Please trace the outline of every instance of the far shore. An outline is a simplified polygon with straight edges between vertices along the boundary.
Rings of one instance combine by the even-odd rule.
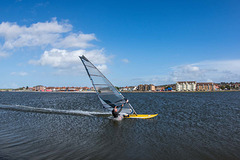
[[[119,91],[122,93],[202,93],[223,92],[239,92],[240,90],[225,90],[223,91]],[[20,93],[18,92],[31,93],[97,93],[94,91],[82,91],[78,92],[68,91],[55,92],[51,92],[35,91],[29,91],[25,90],[21,91],[22,90],[18,91],[4,90],[0,90],[0,92],[16,92]]]
[[[225,90],[223,91],[121,91],[121,93],[200,93],[215,92],[239,92],[240,90]]]

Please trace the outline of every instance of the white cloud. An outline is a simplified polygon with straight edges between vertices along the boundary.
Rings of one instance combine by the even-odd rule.
[[[67,72],[72,71],[72,72],[78,70],[82,68],[81,62],[79,58],[79,56],[85,55],[90,61],[98,67],[101,71],[105,71],[107,68],[106,64],[107,60],[107,58],[103,53],[103,49],[99,50],[93,50],[87,51],[82,49],[74,51],[70,51],[58,49],[53,49],[49,51],[45,51],[39,60],[30,60],[29,63],[32,64],[36,65],[49,66],[53,67],[57,69],[59,73]]]
[[[230,71],[233,73],[240,74],[240,59],[236,59],[234,60],[229,60],[213,61],[205,61],[193,64],[194,65],[198,66],[204,69],[212,70],[216,70],[224,72],[227,71],[227,72]]]
[[[188,65],[185,65],[172,67],[173,71],[170,75],[169,79],[172,79],[172,81],[180,81],[189,80],[204,79],[206,70],[201,69],[197,66],[195,66],[191,64]]]
[[[122,62],[127,63],[129,63],[129,60],[127,59],[122,59]]]
[[[234,60],[230,60],[212,61],[205,61],[194,64],[192,65],[199,66],[200,69],[205,72],[204,80],[206,81],[207,80],[216,82],[225,81],[239,81],[240,79],[240,59],[236,59]]]
[[[16,76],[25,76],[29,74],[26,72],[12,72],[11,75]]]
[[[184,81],[193,80],[199,82],[219,82],[226,81],[224,82],[236,81],[240,81],[240,60],[238,59],[236,60],[207,61],[197,62],[199,63],[189,64],[185,65],[175,66],[170,69],[172,70],[169,74],[163,75],[158,75],[146,77],[141,78],[141,83],[154,83],[155,85],[162,84],[176,83],[178,81]]]
[[[195,80],[201,82],[211,82],[232,81],[239,81],[240,79],[240,60],[218,60],[220,61],[214,60],[216,61],[204,61],[192,64],[179,66],[173,67],[173,71],[170,75],[169,79],[173,81],[191,80]]]
[[[8,49],[12,49],[16,47],[33,46],[39,46],[43,45],[52,44],[52,45],[61,38],[61,33],[65,33],[71,31],[72,27],[71,25],[65,22],[61,24],[57,22],[55,18],[51,20],[53,21],[48,22],[44,22],[44,23],[40,22],[33,24],[29,27],[25,26],[20,26],[15,23],[6,22],[2,22],[0,25],[0,36],[4,38],[5,40],[4,45],[3,43],[3,48]]]
[[[11,54],[9,52],[15,52],[19,51],[24,52],[26,48],[35,47],[41,52],[43,53],[39,59],[31,60],[30,59],[29,64],[44,66],[49,66],[55,68],[55,73],[66,74],[75,74],[84,69],[78,56],[84,55],[103,72],[107,70],[107,57],[103,53],[104,49],[93,49],[89,48],[95,46],[90,42],[94,41],[98,41],[94,33],[85,34],[80,31],[74,32],[72,31],[73,26],[67,21],[58,22],[56,18],[53,18],[52,20],[44,22],[40,22],[34,23],[28,26],[24,25],[19,25],[16,23],[4,22],[0,23],[0,57],[5,57]],[[25,72],[12,72],[11,75],[16,76],[25,76],[29,74]]]
[[[71,34],[68,36],[60,40],[60,41],[53,45],[57,47],[68,48],[75,47],[79,48],[83,48],[92,47],[93,45],[88,43],[89,41],[96,40],[96,38],[94,34],[85,34],[82,33],[78,34]]]
[[[16,49],[22,47],[35,47],[33,46],[44,47],[48,46],[55,47],[64,49],[71,48],[85,48],[94,46],[88,42],[92,41],[97,39],[94,34],[72,33],[72,25],[67,22],[68,21],[58,22],[55,17],[51,21],[43,22],[38,22],[33,24],[29,26],[24,26],[26,25],[21,26],[15,23],[5,22],[0,23],[0,35],[3,39],[2,45],[0,42],[2,50],[5,54],[10,50]]]
[[[5,57],[9,56],[9,53],[6,52],[1,50],[0,48],[0,57]]]
[[[107,65],[103,64],[102,65],[98,65],[96,66],[100,71],[105,72],[107,69]]]

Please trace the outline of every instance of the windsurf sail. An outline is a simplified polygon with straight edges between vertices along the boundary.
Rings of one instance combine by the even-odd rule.
[[[130,114],[134,113],[136,114],[135,110],[133,108],[130,103],[126,103],[126,99],[112,84],[93,64],[84,56],[80,56],[80,58],[86,70],[89,77],[96,92],[98,96],[98,97],[103,105],[103,107],[109,110],[110,112],[116,106],[123,106],[121,113]]]

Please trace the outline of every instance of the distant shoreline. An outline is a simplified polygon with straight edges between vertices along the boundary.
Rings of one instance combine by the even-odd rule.
[[[88,91],[74,92],[69,91],[57,92],[49,92],[35,91],[1,91],[0,89],[0,92],[13,92],[22,93],[20,92],[27,93],[97,93],[94,91]]]
[[[240,90],[227,90],[223,91],[132,91],[134,92],[128,91],[123,91],[120,93],[201,93],[216,92],[240,92]]]
[[[122,91],[119,93],[207,93],[222,92],[240,92],[240,90],[225,90],[223,91]],[[50,92],[34,91],[12,91],[0,90],[0,92],[14,92],[21,93],[19,92],[28,93],[97,93],[94,91],[89,91],[73,92],[69,91],[57,92]]]

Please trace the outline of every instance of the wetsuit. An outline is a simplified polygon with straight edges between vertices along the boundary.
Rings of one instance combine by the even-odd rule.
[[[120,109],[120,110],[116,112],[115,111],[113,108],[112,113],[112,114],[114,118],[117,118],[118,117],[120,112],[122,111],[122,105]]]
[[[120,110],[119,109],[116,113],[114,110],[114,109],[112,111],[112,116],[113,114],[114,118],[116,118],[120,115],[119,114],[122,110],[122,106],[117,106],[117,108],[121,107]],[[103,100],[104,102],[108,104],[108,105],[112,107],[112,108],[115,108],[115,105],[108,100]],[[122,101],[121,99],[120,101]],[[118,100],[117,102],[119,102]]]

